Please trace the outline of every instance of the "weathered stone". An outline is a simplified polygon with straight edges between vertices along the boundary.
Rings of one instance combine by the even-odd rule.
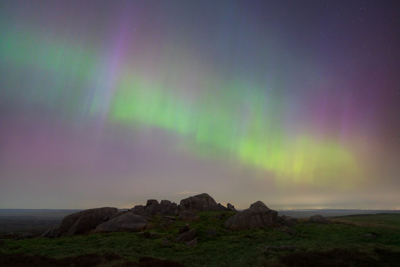
[[[105,207],[101,208],[90,209],[71,214],[65,217],[64,218],[58,230],[58,236],[71,236],[84,233],[94,229],[100,224],[103,223],[103,218],[110,215],[118,212],[118,208]]]
[[[197,237],[192,240],[188,242],[186,242],[186,246],[191,247],[192,247],[196,246],[198,241],[197,242]]]
[[[135,214],[136,214],[140,215],[144,217],[150,217],[159,213],[159,214],[164,215],[179,215],[178,205],[175,203],[168,200],[162,200],[159,204],[158,201],[154,199],[149,199],[151,200],[148,200],[145,206],[141,205],[137,205],[133,208],[130,210]]]
[[[119,211],[113,214],[110,214],[103,218],[104,223],[105,222],[109,220],[119,216],[122,215],[128,211]]]
[[[145,213],[144,206],[142,205],[137,205],[135,206],[131,209],[132,214],[133,213],[139,215],[143,215]]]
[[[95,232],[102,232],[125,231],[135,231],[133,232],[141,231],[147,228],[148,224],[148,222],[142,217],[138,215],[131,212],[127,212],[127,213],[112,219],[97,226],[95,230]]]
[[[330,224],[331,222],[331,221],[325,218],[321,215],[313,215],[315,216],[311,216],[309,220],[310,223],[325,224]]]
[[[190,228],[189,224],[187,224],[185,225],[179,229],[178,235],[179,234],[181,234],[186,232],[190,230]]]
[[[56,238],[58,235],[58,229],[50,229],[46,231],[41,237],[52,238]]]
[[[156,200],[154,199],[149,199],[148,201],[147,199],[146,206],[146,207],[153,206],[158,206],[159,204],[160,203]]]
[[[283,216],[278,216],[278,223],[284,226],[291,227],[296,226],[298,224],[298,220],[289,216],[281,215]]]
[[[228,211],[232,211],[237,212],[237,211],[233,205],[229,203],[228,202],[227,207]]]
[[[244,210],[240,212],[229,218],[225,223],[225,227],[231,230],[241,230],[273,226],[277,224],[277,219],[278,215],[277,211],[271,210],[263,203],[260,201],[252,204],[249,209]]]
[[[195,221],[199,220],[200,217],[195,213],[189,210],[185,210],[180,214],[179,219],[185,221]]]
[[[177,242],[183,242],[185,243],[190,241],[194,239],[196,235],[196,229],[192,229],[179,235],[178,236],[176,239]]]
[[[250,209],[253,208],[265,208],[269,209],[262,201],[258,201],[250,205]]]
[[[184,199],[181,200],[179,205],[182,210],[186,210],[209,211],[221,211],[221,208],[212,197],[205,193],[201,194]]]
[[[219,203],[218,204],[218,205],[220,209],[220,211],[228,211],[228,208]]]
[[[147,200],[146,206],[144,207],[145,213],[149,215],[153,215],[157,214],[159,205],[159,203],[158,201],[154,199],[149,199],[151,200]]]
[[[168,200],[162,200],[158,208],[158,212],[163,215],[173,215],[175,210],[178,210],[178,206],[177,204],[172,202]]]

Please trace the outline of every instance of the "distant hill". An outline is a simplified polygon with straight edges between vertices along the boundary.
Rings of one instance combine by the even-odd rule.
[[[302,209],[300,210],[278,210],[279,215],[291,216],[292,217],[298,218],[309,217],[314,215],[319,214],[325,217],[332,217],[349,215],[370,214],[391,213],[395,213],[400,214],[400,210],[371,210],[349,209]]]
[[[278,210],[279,215],[291,216],[296,218],[309,217],[313,215],[319,214],[325,217],[331,217],[349,215],[367,214],[390,213],[399,213],[400,215],[400,210],[371,210],[349,209],[301,209],[297,210]],[[5,216],[15,216],[34,217],[57,218],[62,218],[70,214],[84,210],[82,209],[0,209],[0,217]],[[119,209],[122,210],[127,210],[125,209]]]
[[[83,209],[0,209],[0,216],[14,216],[33,217],[37,217],[56,218],[62,218],[70,214],[81,211]]]

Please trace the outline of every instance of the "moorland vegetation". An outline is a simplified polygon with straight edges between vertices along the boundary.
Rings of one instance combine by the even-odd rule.
[[[0,266],[177,266],[400,266],[400,214],[382,214],[349,216],[326,218],[320,216],[298,219],[276,215],[276,221],[270,220],[263,226],[257,225],[248,229],[237,229],[229,227],[227,221],[231,221],[234,216],[242,218],[245,211],[239,211],[224,209],[206,210],[202,208],[194,209],[192,205],[188,205],[188,209],[180,209],[178,204],[178,209],[174,208],[172,213],[167,215],[156,212],[139,215],[147,221],[146,227],[134,230],[120,229],[113,231],[96,231],[96,227],[86,232],[72,235],[60,235],[54,238],[37,237],[16,240],[3,238],[0,242]],[[251,210],[246,212],[250,216],[257,215],[257,210],[262,213],[268,212],[257,201]],[[108,221],[133,211],[133,210],[120,212],[117,217],[107,217]],[[142,209],[136,207],[136,210],[146,210],[147,203]],[[208,204],[212,198],[207,194]],[[185,213],[191,213],[190,216],[181,216]]]

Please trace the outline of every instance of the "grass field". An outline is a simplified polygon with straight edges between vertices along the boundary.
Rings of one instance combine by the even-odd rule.
[[[160,259],[173,261],[188,266],[400,266],[400,214],[357,215],[332,218],[333,224],[311,224],[305,219],[299,220],[299,224],[290,229],[283,227],[270,228],[232,232],[225,229],[223,223],[233,213],[225,212],[199,212],[200,220],[188,224],[197,230],[198,245],[190,248],[183,243],[174,242],[180,228],[188,222],[177,221],[161,228],[163,218],[155,216],[151,222],[151,229],[147,230],[151,234],[121,232],[104,234],[92,234],[54,239],[38,238],[19,240],[2,240],[0,244],[0,266],[160,266],[176,266],[171,262],[158,263],[150,259]],[[212,236],[207,230],[214,230]],[[266,252],[266,246],[273,247]],[[280,246],[287,246],[288,249],[281,249]]]

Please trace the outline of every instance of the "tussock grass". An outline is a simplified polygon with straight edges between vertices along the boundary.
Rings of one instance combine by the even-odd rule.
[[[32,262],[32,266],[63,266],[64,262],[70,262],[74,266],[82,266],[78,263],[96,259],[87,266],[145,266],[149,264],[144,258],[167,260],[180,263],[186,266],[335,266],[380,266],[392,266],[400,257],[400,221],[400,215],[396,214],[381,216],[369,216],[330,218],[334,223],[322,225],[308,223],[308,219],[300,219],[298,225],[292,228],[295,233],[288,233],[279,228],[268,228],[239,231],[230,231],[224,228],[224,221],[235,213],[229,212],[201,212],[199,221],[187,222],[178,220],[167,225],[161,216],[156,216],[150,220],[151,227],[145,231],[154,235],[129,232],[100,233],[54,239],[40,238],[21,240],[3,240],[0,249],[0,266],[19,266],[9,264],[11,259],[28,257]],[[179,229],[189,223],[190,228],[196,228],[198,243],[195,247],[188,247],[183,243],[174,242]],[[278,247],[283,246],[293,246],[297,248],[293,251],[280,250],[272,251],[265,251],[266,246]],[[53,265],[41,265],[47,261]],[[214,234],[210,235],[208,230],[213,230]]]

